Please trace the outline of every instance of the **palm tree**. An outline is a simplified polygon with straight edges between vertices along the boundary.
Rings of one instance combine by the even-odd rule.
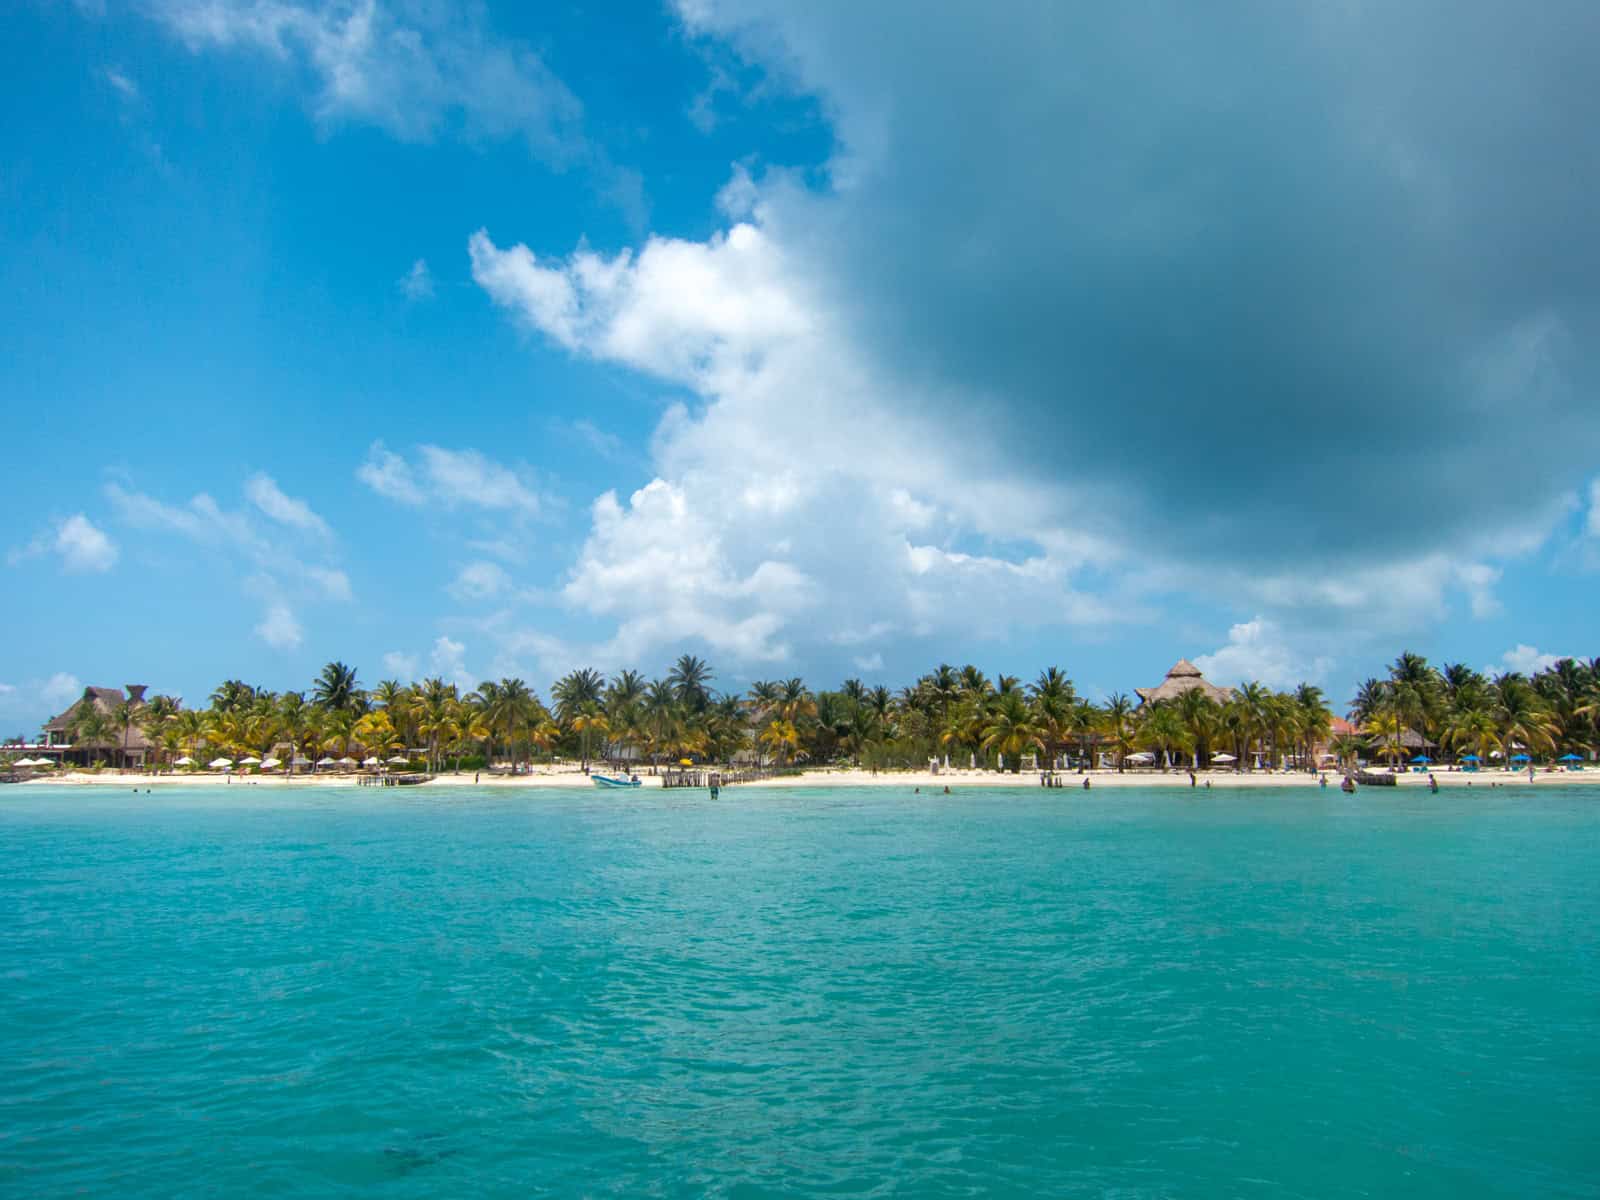
[[[112,710],[111,719],[115,728],[120,731],[121,741],[121,769],[126,770],[129,750],[128,745],[129,737],[132,728],[137,721],[139,706],[130,699],[124,698]]]
[[[1326,702],[1322,690],[1314,685],[1301,682],[1294,695],[1294,726],[1302,752],[1302,760],[1313,772],[1318,765],[1313,758],[1316,746],[1326,741],[1331,728],[1333,715]]]
[[[459,699],[457,687],[436,677],[425,679],[421,685],[416,713],[418,732],[426,739],[429,771],[437,773],[442,763],[441,749],[458,736]]]
[[[569,724],[573,732],[580,736],[582,766],[586,771],[588,766],[590,741],[592,734],[597,732],[603,734],[609,731],[609,723],[605,713],[598,701],[587,701],[570,717]]]
[[[1160,700],[1143,710],[1136,733],[1137,744],[1162,755],[1165,769],[1172,768],[1172,753],[1174,749],[1183,750],[1194,746],[1193,738],[1185,724],[1181,712],[1175,703],[1169,700]]]
[[[680,656],[669,674],[668,679],[680,703],[693,712],[703,711],[709,702],[708,684],[715,676],[707,663],[693,655],[685,654]]]
[[[1024,750],[1030,748],[1043,750],[1045,746],[1044,728],[1019,691],[1009,690],[1002,693],[982,730],[981,747],[1000,754],[1003,763],[1006,756],[1011,756],[1013,773],[1020,773],[1021,757]]]
[[[231,679],[223,682],[209,697],[209,706],[216,711],[225,711],[248,705],[255,695],[255,689],[239,680]]]
[[[156,754],[158,767],[160,753],[165,747],[164,735],[170,728],[179,710],[179,702],[173,697],[158,694],[142,706],[138,714],[138,723]]]
[[[771,751],[780,764],[786,764],[799,747],[799,734],[794,722],[780,717],[770,722],[761,732],[758,739],[762,746]]]
[[[1245,744],[1241,761],[1250,769],[1254,770],[1254,757],[1252,749],[1265,735],[1269,725],[1271,693],[1258,681],[1246,681],[1234,693],[1233,701],[1243,718]]]
[[[75,749],[79,744],[87,751],[106,748],[113,744],[116,728],[114,720],[101,710],[91,697],[82,700],[69,728]]]
[[[359,686],[356,669],[336,660],[325,665],[312,689],[312,698],[315,703],[331,710],[357,709],[362,697]]]
[[[1071,706],[1068,714],[1066,728],[1079,741],[1079,761],[1081,771],[1092,767],[1090,746],[1104,724],[1104,714],[1094,703],[1086,699],[1080,699]]]
[[[1516,673],[1498,677],[1493,688],[1496,698],[1492,711],[1508,766],[1516,744],[1522,744],[1531,755],[1543,750],[1553,750],[1559,730],[1558,724],[1525,679]]]
[[[1133,723],[1134,704],[1125,694],[1118,692],[1110,696],[1103,710],[1105,726],[1117,758],[1117,769],[1120,774],[1125,770],[1124,762],[1126,754],[1134,748]]]
[[[1175,702],[1178,716],[1186,732],[1191,751],[1191,767],[1199,769],[1202,749],[1209,753],[1211,739],[1215,731],[1218,713],[1218,705],[1205,690],[1196,687],[1180,693]]]
[[[355,724],[352,731],[353,736],[369,756],[383,760],[389,757],[400,744],[388,712],[377,710],[362,715]]]
[[[186,754],[192,758],[196,757],[207,730],[207,714],[202,710],[181,710],[174,718],[174,725]]]

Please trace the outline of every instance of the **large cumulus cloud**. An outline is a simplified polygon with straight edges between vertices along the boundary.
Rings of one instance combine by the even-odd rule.
[[[1261,559],[1381,553],[1527,525],[1576,483],[1600,441],[1594,354],[1600,263],[1591,210],[1600,175],[1591,49],[1600,39],[1600,8],[1561,0],[1531,8],[1494,3],[1132,5],[976,4],[787,5],[772,0],[694,0],[681,6],[692,29],[724,38],[827,103],[841,143],[830,194],[776,193],[785,238],[819,265],[860,338],[901,379],[937,380],[953,421],[979,407],[1040,475],[1091,478],[1142,538],[1183,554],[1197,537]],[[1494,484],[1509,462],[1536,467],[1514,489]]]
[[[1564,514],[1600,443],[1594,357],[1600,254],[1585,222],[1600,164],[1584,50],[1600,31],[1600,12],[1561,1],[1520,13],[1499,5],[1011,5],[790,5],[771,0],[681,0],[692,33],[728,41],[777,79],[821,98],[838,140],[823,186],[776,169],[754,179],[740,170],[722,198],[730,226],[704,243],[653,237],[635,253],[548,258],[484,231],[472,239],[473,276],[497,302],[570,351],[630,365],[691,390],[697,405],[672,410],[653,440],[658,481],[631,498],[605,496],[564,593],[569,602],[616,622],[615,656],[695,638],[748,662],[783,661],[804,638],[807,662],[873,661],[909,637],[966,638],[1033,621],[1087,627],[1148,618],[1168,596],[1200,596],[1317,664],[1344,629],[1397,633],[1439,616],[1451,595],[1476,614],[1493,612],[1497,561],[1535,547]],[[658,588],[622,586],[632,566],[689,545]]]

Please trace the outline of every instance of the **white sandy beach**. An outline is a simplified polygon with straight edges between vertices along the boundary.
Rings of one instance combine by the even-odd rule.
[[[942,792],[946,789],[1040,788],[1038,772],[1009,773],[975,770],[940,772],[825,768],[731,786],[728,790],[756,790],[876,787]],[[215,772],[168,774],[75,771],[35,777],[27,782],[60,787],[176,788],[214,786],[288,788],[358,787],[359,776],[342,774],[226,776]],[[517,775],[460,773],[442,773],[419,787],[431,789],[446,788],[536,789],[590,787],[590,781],[577,766],[535,767],[531,773]],[[1440,788],[1471,788],[1591,785],[1600,784],[1600,770],[1538,772],[1531,783],[1526,772],[1485,771],[1473,772],[1435,771]],[[1065,774],[1066,789],[1080,789],[1086,777],[1092,788],[1190,788],[1188,772],[1098,770],[1087,775]],[[1318,787],[1318,776],[1303,773],[1199,771],[1197,787],[1214,789]],[[1399,788],[1426,789],[1427,774],[1405,773],[1398,777]],[[660,776],[639,775],[644,787],[661,787]],[[1340,775],[1328,773],[1328,788],[1337,787]]]

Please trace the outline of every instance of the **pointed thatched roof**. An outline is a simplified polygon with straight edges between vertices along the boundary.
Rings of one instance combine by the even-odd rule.
[[[142,707],[147,685],[130,685],[126,693],[120,688],[97,687],[91,686],[85,688],[83,696],[61,714],[46,722],[43,728],[46,733],[69,733],[84,705],[91,704],[110,718],[125,699],[131,700],[136,707]],[[151,744],[141,727],[135,723],[127,732],[127,748],[131,750],[146,750]],[[122,734],[118,732],[118,745],[122,745]]]
[[[1205,679],[1199,669],[1187,659],[1180,659],[1167,673],[1162,683],[1152,688],[1136,688],[1135,693],[1143,703],[1148,704],[1163,700],[1174,699],[1192,690],[1201,689],[1215,702],[1224,703],[1232,697],[1232,689],[1215,686]]]

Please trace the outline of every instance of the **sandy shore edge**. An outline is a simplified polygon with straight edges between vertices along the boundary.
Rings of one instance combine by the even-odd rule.
[[[739,791],[870,787],[932,790],[1040,788],[1038,772],[1006,773],[987,771],[894,771],[874,772],[857,769],[824,769],[737,785]],[[234,777],[229,784],[221,773],[150,775],[106,771],[101,773],[69,772],[32,779],[27,783],[56,787],[94,786],[135,790],[225,786],[287,788],[358,787],[358,778],[350,775],[281,776],[269,775]],[[442,773],[420,788],[548,789],[591,786],[588,779],[579,769],[541,768],[521,776]],[[1526,772],[1482,771],[1474,773],[1443,771],[1434,774],[1442,788],[1600,785],[1600,770],[1538,772],[1531,784]],[[1203,771],[1197,776],[1202,790],[1208,782],[1212,789],[1319,787],[1317,776],[1300,773],[1242,773]],[[1087,776],[1092,789],[1123,787],[1189,789],[1188,772],[1136,772],[1094,771]],[[1427,788],[1427,774],[1406,773],[1398,777],[1398,788]],[[1081,789],[1084,775],[1063,775],[1068,789]],[[660,787],[660,777],[640,775],[644,787]],[[1336,787],[1340,777],[1328,774],[1328,787]]]

